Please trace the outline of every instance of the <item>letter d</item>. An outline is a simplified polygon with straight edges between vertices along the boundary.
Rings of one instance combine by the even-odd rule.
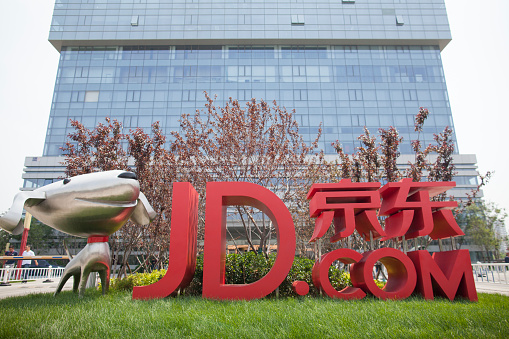
[[[204,250],[203,287],[203,297],[214,299],[255,299],[264,297],[273,291],[282,283],[289,272],[293,263],[296,245],[295,230],[292,218],[286,206],[274,193],[263,187],[252,183],[240,182],[207,182],[206,205],[205,239]],[[265,213],[271,220],[277,231],[278,251],[274,265],[266,275],[256,282],[249,284],[225,284],[226,230],[226,210],[228,205],[242,205],[255,207]]]

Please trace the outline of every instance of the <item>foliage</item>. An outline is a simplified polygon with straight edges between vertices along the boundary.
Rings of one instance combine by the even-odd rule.
[[[429,112],[427,108],[420,107],[419,110],[419,111],[414,118],[414,130],[417,132],[422,132],[425,121],[427,118],[429,114]]]
[[[332,143],[338,154],[340,161],[335,164],[340,168],[335,173],[339,174],[341,178],[351,178],[353,182],[367,182],[380,181],[385,183],[397,181],[404,177],[408,177],[417,182],[421,181],[427,173],[427,181],[452,181],[455,174],[455,167],[453,161],[455,146],[453,140],[453,130],[446,125],[443,132],[434,135],[435,145],[430,144],[424,147],[419,139],[425,122],[430,113],[426,108],[420,107],[414,119],[414,131],[418,133],[417,140],[411,140],[411,147],[414,154],[414,162],[409,162],[407,170],[399,170],[397,164],[397,159],[400,155],[399,147],[403,140],[396,129],[392,126],[387,129],[379,129],[378,134],[380,140],[377,144],[377,137],[371,135],[368,129],[364,126],[364,133],[359,136],[360,145],[353,154],[349,155],[345,153],[339,141]],[[355,232],[349,239],[348,246],[360,250],[366,244]],[[401,243],[397,240],[391,240],[384,246],[400,247]],[[448,198],[445,193],[433,198],[435,200],[444,200]],[[325,242],[323,246],[327,249],[334,248],[330,243]],[[384,226],[385,218],[379,217],[380,225]],[[429,245],[432,239],[426,236],[425,243]],[[374,248],[380,247],[379,241],[375,241]],[[475,196],[478,192],[473,192],[471,196]],[[338,181],[338,177],[331,181]],[[435,156],[436,160],[432,161]]]
[[[225,271],[225,282],[228,284],[247,284],[252,283],[260,279],[267,274],[272,267],[275,259],[274,254],[268,257],[257,255],[253,252],[249,252],[241,254],[229,254],[226,256]],[[319,292],[314,287],[311,274],[314,263],[311,259],[295,257],[291,270],[283,282],[279,287],[279,296],[284,297],[296,296],[291,287],[293,282],[298,280],[307,282],[310,287],[310,295],[318,296]],[[109,289],[116,290],[131,290],[135,286],[142,286],[150,284],[162,278],[167,271],[163,270],[150,273],[138,273],[119,279],[112,279]],[[203,257],[201,254],[197,259],[195,274],[190,286],[186,289],[184,294],[198,296],[202,294],[203,274]],[[349,274],[332,265],[329,270],[329,278],[333,287],[339,290],[351,285],[352,287]],[[381,288],[384,284],[379,282]],[[275,295],[274,291],[271,295]]]
[[[54,230],[48,226],[39,222],[34,218],[32,218],[31,223],[30,230],[28,235],[27,244],[31,245],[31,249],[38,255],[46,254],[49,249],[59,247],[53,240],[54,238]],[[17,235],[13,235],[0,229],[0,249],[3,255],[7,242],[12,244],[12,240],[21,241],[22,237],[22,234]],[[15,249],[19,252],[19,248]]]
[[[321,130],[317,128],[317,138],[308,146],[301,135],[293,113],[279,106],[275,101],[271,104],[261,100],[252,99],[243,105],[231,97],[224,107],[217,106],[213,99],[205,92],[206,103],[205,110],[198,111],[193,115],[181,115],[181,132],[171,132],[174,139],[170,149],[179,160],[180,165],[184,167],[189,179],[202,197],[205,196],[206,183],[212,181],[238,181],[254,183],[268,188],[280,198],[288,206],[295,205],[301,197],[299,190],[292,189],[309,180],[305,169],[320,161],[312,156],[316,149]],[[270,251],[270,243],[275,230],[269,218],[265,218],[255,209],[244,206],[229,208],[230,217],[243,227],[245,237],[252,251],[256,251],[255,239],[259,239],[258,245],[262,252],[267,256]],[[235,237],[230,234],[231,240],[235,241]],[[200,234],[204,225],[200,224]],[[203,214],[204,208],[199,209]]]
[[[409,168],[406,172],[406,176],[412,178],[416,182],[421,181],[423,175],[423,171],[429,170],[430,166],[427,159],[428,155],[433,152],[433,148],[430,144],[426,148],[422,149],[422,145],[420,139],[419,141],[420,134],[423,130],[423,126],[429,114],[428,109],[420,107],[419,111],[416,115],[414,121],[414,128],[415,132],[418,132],[418,139],[411,141],[411,147],[415,155],[414,162],[408,164]]]
[[[150,270],[153,266],[161,268],[168,258],[169,236],[171,221],[171,205],[172,183],[178,181],[191,182],[201,197],[205,196],[206,183],[215,180],[252,182],[269,188],[288,205],[296,205],[297,191],[291,188],[306,180],[306,168],[316,162],[311,156],[316,148],[320,130],[314,143],[307,145],[300,134],[293,114],[273,101],[273,105],[253,99],[244,106],[231,98],[224,107],[216,106],[213,99],[206,94],[206,109],[193,115],[183,114],[181,118],[181,132],[171,132],[172,142],[168,145],[157,122],[152,126],[151,137],[140,128],[124,133],[121,122],[107,118],[105,124],[100,123],[91,131],[78,121],[70,121],[75,128],[63,150],[66,157],[66,175],[70,176],[104,170],[123,169],[134,171],[138,176],[141,190],[147,197],[158,216],[149,226],[141,227],[129,222],[111,237],[113,267],[120,265],[120,276],[127,274],[130,254],[135,253],[141,268]],[[259,246],[266,257],[270,251],[270,243],[275,230],[271,222],[254,209],[242,206],[230,208],[230,213],[234,213],[243,227],[251,250],[255,250],[254,239],[259,239]],[[201,199],[198,237],[203,240],[204,208],[204,199]],[[235,237],[230,234],[231,240],[235,241]]]
[[[296,226],[297,248],[301,257],[310,254],[308,241],[314,229],[314,222],[307,213],[308,205],[306,194],[314,182],[337,182],[343,178],[351,178],[353,182],[372,181],[393,182],[407,176],[418,182],[426,176],[429,181],[450,181],[455,174],[453,161],[454,146],[452,129],[448,127],[434,137],[436,144],[424,147],[419,139],[425,122],[430,113],[426,108],[420,108],[415,118],[415,130],[418,134],[417,140],[411,141],[416,159],[401,171],[396,164],[402,139],[394,127],[378,130],[378,135],[373,135],[365,126],[363,134],[358,137],[360,145],[352,155],[346,154],[338,140],[334,144],[340,161],[326,162],[321,152],[317,153],[317,142],[322,130],[317,129],[317,138],[309,145],[304,142],[294,116],[283,107],[254,99],[243,105],[231,98],[223,107],[217,106],[213,98],[205,93],[206,102],[204,110],[182,115],[180,131],[171,131],[171,142],[167,143],[158,123],[152,126],[151,136],[139,128],[126,134],[120,123],[109,119],[92,130],[88,130],[79,122],[71,121],[76,130],[64,149],[67,156],[67,174],[72,175],[116,168],[129,169],[138,173],[141,188],[158,214],[157,219],[144,228],[130,222],[111,237],[114,264],[121,264],[120,276],[128,274],[128,257],[135,252],[141,270],[161,269],[168,258],[169,237],[171,221],[171,206],[172,182],[179,181],[191,182],[200,195],[198,238],[203,240],[206,183],[212,181],[247,181],[267,187],[281,198],[292,214]],[[275,236],[275,230],[270,220],[257,210],[246,206],[230,206],[228,218],[244,229],[242,234],[232,234],[228,228],[228,240],[234,242],[241,236],[245,238],[253,252],[259,247],[269,262],[270,245]],[[365,242],[355,233],[345,245],[357,249],[364,249]],[[329,241],[319,245],[325,251],[335,248]],[[384,246],[401,247],[400,241],[392,240]],[[380,248],[380,242],[374,241],[373,248]],[[435,199],[445,200],[447,195],[443,194]],[[384,226],[384,218],[380,218],[381,225]],[[425,243],[429,244],[431,240],[428,236]]]
[[[315,262],[312,259],[296,257],[289,273],[279,288],[279,294],[282,296],[296,296],[292,289],[292,283],[295,281],[305,281],[310,287],[309,295],[314,296],[318,296],[319,292],[314,285],[312,281],[312,269]],[[337,290],[342,290],[348,286],[352,286],[350,279],[350,274],[333,265],[329,269],[329,279],[333,287]]]
[[[60,245],[54,241],[54,230],[50,227],[37,221],[34,219],[32,219],[30,230],[28,234],[27,244],[31,245],[31,249],[38,255],[42,255],[48,253],[50,248],[56,248]]]
[[[110,290],[128,291],[132,291],[134,286],[144,286],[152,284],[156,282],[162,278],[166,274],[166,270],[162,269],[163,270],[154,270],[149,273],[136,273],[126,276],[122,278],[112,278],[110,281]],[[98,289],[101,290],[101,284],[99,283]]]
[[[446,126],[443,132],[434,135],[434,139],[437,143],[433,148],[437,155],[437,159],[431,167],[429,171],[428,178],[429,181],[452,181],[455,173],[455,167],[452,157],[454,153],[455,147],[452,136],[454,131],[448,126]]]
[[[225,284],[248,284],[257,281],[268,273],[274,262],[276,256],[272,255],[268,258],[258,255],[254,252],[238,253],[234,253],[226,255],[225,270]]]
[[[478,195],[481,191],[482,187],[486,186],[489,182],[491,178],[495,173],[494,171],[488,171],[484,174],[482,174],[478,173],[479,181],[477,187],[474,189],[469,193],[467,193],[467,198],[465,202],[463,202],[460,208],[460,214],[463,210],[463,209],[469,206],[473,203],[478,200]]]
[[[117,120],[113,120],[106,118],[107,125],[99,123],[95,129],[90,130],[77,120],[71,120],[70,123],[75,128],[75,132],[69,135],[65,147],[62,148],[66,157],[66,176],[70,177],[82,174],[94,172],[98,170],[104,171],[118,169],[129,169],[127,165],[128,158],[124,149],[120,146],[125,137],[122,131],[122,125]]]
[[[397,163],[397,159],[400,155],[399,146],[404,138],[400,137],[398,132],[392,125],[387,129],[379,129],[380,139],[380,147],[382,155],[382,167],[383,171],[382,176],[387,182],[394,182],[400,180],[401,174],[398,170]]]
[[[157,122],[152,125],[152,137],[139,128],[127,135],[128,147],[128,154],[134,161],[134,166],[131,170],[135,171],[140,183],[140,189],[146,196],[157,215],[151,223],[142,227],[130,224],[131,227],[123,227],[117,233],[115,238],[121,250],[124,250],[122,266],[126,274],[127,260],[132,251],[138,250],[141,254],[137,256],[140,269],[149,270],[155,267],[162,268],[167,259],[170,238],[171,210],[172,182],[185,180],[182,175],[178,180],[180,170],[177,159],[164,148],[166,139]]]
[[[119,276],[126,275],[129,268],[128,261],[130,254],[137,250],[143,254],[137,259],[141,263],[140,268],[150,267],[155,260],[155,266],[162,267],[169,244],[170,210],[172,182],[177,181],[176,176],[178,169],[176,158],[164,149],[166,140],[158,123],[152,124],[152,137],[139,128],[127,134],[123,131],[122,124],[117,121],[106,118],[106,124],[99,123],[93,130],[86,129],[79,121],[71,120],[71,125],[75,127],[75,132],[68,136],[69,140],[63,150],[66,157],[66,176],[73,176],[92,172],[117,169],[134,171],[138,176],[140,184],[140,189],[147,197],[157,214],[157,218],[148,226],[144,227],[135,224],[130,221],[111,237],[113,267],[120,266]],[[130,161],[134,161],[134,168],[128,165]]]
[[[464,212],[458,217],[459,223],[463,225],[464,231],[471,239],[473,243],[481,248],[485,252],[486,260],[490,261],[494,259],[492,254],[494,254],[495,259],[499,259],[501,252],[506,250],[501,248],[501,243],[503,239],[497,230],[500,228],[505,228],[505,221],[507,214],[504,209],[500,208],[494,204],[485,202],[481,200],[465,208]]]

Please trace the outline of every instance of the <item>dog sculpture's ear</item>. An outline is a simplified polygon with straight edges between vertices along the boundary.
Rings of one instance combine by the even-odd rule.
[[[21,234],[23,231],[23,224],[22,215],[25,204],[31,206],[36,205],[47,198],[45,192],[40,192],[36,190],[34,191],[24,192],[20,192],[14,197],[12,206],[4,215],[0,216],[0,227],[6,231],[15,235]]]
[[[136,224],[145,225],[149,224],[157,215],[148,201],[145,195],[141,192],[140,192],[137,205],[130,219]]]

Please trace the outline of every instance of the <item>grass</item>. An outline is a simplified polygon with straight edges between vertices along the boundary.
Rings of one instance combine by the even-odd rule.
[[[318,338],[326,337],[343,338],[399,338],[403,337],[448,338],[503,338],[509,336],[509,297],[499,295],[479,294],[479,302],[441,300],[427,301],[420,298],[411,298],[401,301],[381,301],[370,297],[359,301],[344,301],[321,298],[267,299],[251,301],[214,301],[191,297],[184,297],[145,301],[132,301],[130,292],[113,292],[103,297],[98,292],[89,290],[82,300],[71,292],[64,292],[55,298],[50,294],[43,294],[9,298],[0,301],[0,338],[87,338],[91,337],[118,338],[168,338],[196,337],[201,338]]]

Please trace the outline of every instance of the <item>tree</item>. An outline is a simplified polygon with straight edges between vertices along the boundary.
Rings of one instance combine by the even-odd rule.
[[[335,162],[339,169],[331,174],[339,173],[342,178],[351,178],[353,182],[371,182],[375,181],[392,182],[400,180],[404,176],[411,178],[417,182],[421,181],[426,172],[428,181],[453,181],[455,167],[453,163],[453,156],[455,148],[452,136],[452,129],[446,126],[443,132],[433,135],[437,145],[428,145],[424,147],[419,139],[425,122],[430,113],[426,108],[420,107],[414,119],[414,130],[419,133],[417,139],[410,142],[415,156],[413,162],[409,162],[406,171],[399,171],[396,160],[400,156],[399,147],[403,139],[395,128],[391,126],[387,129],[379,129],[379,144],[376,137],[371,135],[368,129],[364,126],[364,133],[358,137],[361,144],[352,155],[345,154],[339,140],[332,144],[338,153],[340,161]],[[349,241],[355,247],[364,246],[364,242],[355,233]],[[450,198],[445,193],[433,199],[443,200]],[[436,153],[436,161],[431,162],[429,157]],[[429,245],[431,238],[426,237],[425,245]],[[380,217],[380,224],[384,226],[384,218]],[[393,241],[393,246],[399,246],[398,241]],[[331,178],[330,181],[337,181],[339,178]],[[419,241],[415,240],[416,247]]]
[[[129,256],[134,253],[141,267],[148,269],[166,264],[171,218],[171,203],[172,183],[176,181],[190,181],[201,196],[199,239],[203,239],[204,209],[206,183],[210,181],[247,181],[267,187],[280,197],[291,209],[298,203],[299,198],[296,188],[309,181],[306,169],[317,161],[312,155],[317,146],[320,130],[315,141],[311,145],[307,145],[300,134],[293,113],[273,102],[272,106],[262,100],[253,99],[244,106],[231,98],[224,107],[215,106],[214,100],[205,93],[206,109],[193,115],[185,114],[181,116],[181,132],[172,132],[172,141],[166,146],[166,140],[157,123],[152,126],[151,137],[140,128],[125,134],[119,122],[106,118],[106,124],[100,124],[90,131],[77,121],[71,121],[77,132],[70,135],[64,150],[66,157],[67,175],[75,175],[99,170],[126,169],[137,173],[141,188],[159,216],[148,227],[140,227],[129,222],[111,237],[113,257],[121,266],[120,276],[127,273]],[[251,250],[261,249],[266,255],[270,250],[270,241],[275,229],[264,215],[253,209],[242,206],[235,206],[229,210],[242,226]]]
[[[453,157],[455,146],[452,138],[453,130],[447,125],[442,133],[438,134],[434,134],[434,139],[437,144],[431,148],[437,155],[436,161],[431,165],[428,176],[428,181],[452,181],[455,174],[455,166],[453,162]]]
[[[400,137],[398,131],[392,126],[390,126],[389,129],[379,129],[379,132],[381,140],[380,145],[382,161],[382,168],[383,172],[382,175],[383,179],[387,182],[393,182],[397,181],[401,178],[401,174],[398,168],[397,163],[397,159],[400,155],[399,146],[404,138]]]
[[[15,240],[21,240],[21,235],[15,236],[3,230],[0,230],[0,249],[2,256],[6,250],[7,243],[11,243],[11,239],[20,238]]]
[[[361,134],[358,138],[361,142],[361,146],[357,147],[357,156],[358,162],[363,169],[363,174],[365,181],[370,182],[375,182],[380,180],[381,170],[382,162],[381,164],[380,148],[377,144],[376,140],[376,136],[372,136],[367,128],[368,127],[364,127],[364,134]]]
[[[155,268],[163,268],[167,261],[169,242],[171,219],[172,183],[176,181],[185,181],[184,176],[178,173],[184,172],[173,154],[165,150],[166,139],[161,130],[158,121],[152,125],[152,137],[139,128],[129,133],[126,137],[128,144],[128,154],[134,161],[133,169],[139,178],[140,189],[146,196],[157,213],[156,217],[149,225],[142,227],[129,227],[118,234],[118,242],[122,241],[122,246],[125,247],[125,241],[132,241],[131,246],[126,246],[131,250],[138,249],[139,253],[137,257],[141,268],[148,270]],[[127,270],[126,256],[132,252],[124,254],[123,268]]]
[[[207,102],[203,111],[198,111],[193,115],[181,115],[181,132],[171,132],[174,139],[170,149],[179,160],[182,167],[186,169],[186,175],[203,198],[207,181],[240,181],[254,183],[268,188],[289,206],[295,205],[299,199],[299,192],[296,188],[308,180],[306,169],[315,163],[314,153],[321,131],[317,130],[317,137],[311,145],[307,145],[299,133],[298,125],[294,117],[294,112],[289,112],[274,101],[272,105],[262,100],[253,99],[246,103],[245,107],[231,97],[224,107],[217,106],[212,98],[205,92]],[[275,229],[269,220],[256,210],[241,205],[229,209],[230,217],[242,225],[251,251],[257,250],[256,241],[260,250],[266,254],[271,250],[269,245]],[[229,234],[234,242],[235,237]]]
[[[424,124],[429,114],[428,109],[420,107],[419,111],[416,115],[414,121],[414,131],[418,132],[418,138],[411,141],[411,146],[413,151],[415,155],[414,162],[408,164],[409,168],[407,171],[406,176],[412,178],[416,182],[421,181],[424,170],[429,170],[429,164],[427,158],[429,154],[434,150],[431,146],[426,147],[423,151],[421,142],[419,139]]]
[[[55,230],[45,224],[41,223],[34,219],[32,219],[30,230],[28,234],[28,239],[27,243],[30,244],[33,250],[36,251],[37,255],[42,255],[47,253],[51,248],[55,248],[59,245],[56,241],[55,236]]]
[[[66,176],[70,177],[82,174],[91,173],[99,170],[104,171],[118,169],[129,170],[127,153],[122,146],[122,143],[125,139],[122,129],[122,124],[115,120],[111,121],[111,118],[105,118],[107,125],[99,123],[95,129],[91,130],[87,129],[82,123],[76,120],[70,120],[71,126],[75,127],[75,132],[69,135],[66,144],[62,149],[66,159],[64,163],[66,166]]]
[[[117,121],[106,118],[106,124],[99,123],[92,131],[86,128],[79,121],[70,121],[77,131],[68,136],[69,140],[63,150],[66,157],[66,175],[71,176],[98,171],[118,169],[134,171],[138,176],[141,191],[146,195],[158,216],[149,226],[142,227],[129,221],[111,237],[111,245],[114,270],[119,264],[119,276],[125,275],[129,269],[129,258],[131,254],[137,252],[137,259],[140,269],[154,266],[150,262],[155,260],[156,266],[162,268],[168,255],[163,254],[167,249],[169,244],[170,210],[171,182],[176,181],[176,175],[178,168],[176,160],[164,149],[165,139],[157,122],[152,127],[152,137],[138,129],[127,134],[123,132],[122,124]],[[134,161],[134,168],[128,165],[129,161]]]
[[[507,214],[504,209],[498,207],[494,204],[485,202],[481,200],[476,203],[469,205],[465,210],[458,218],[463,227],[466,234],[471,239],[472,243],[480,247],[484,252],[486,260],[499,259],[501,252],[507,250],[501,247],[503,239],[499,230],[505,228],[505,221]]]
[[[50,227],[32,218],[31,223],[30,230],[28,236],[28,241],[27,243],[31,245],[33,250],[39,255],[47,253],[51,248],[55,248],[59,245],[55,241],[54,230]],[[7,242],[12,244],[12,240],[19,242],[21,242],[22,234],[17,235],[13,235],[5,231],[0,230],[0,250],[3,255]]]

